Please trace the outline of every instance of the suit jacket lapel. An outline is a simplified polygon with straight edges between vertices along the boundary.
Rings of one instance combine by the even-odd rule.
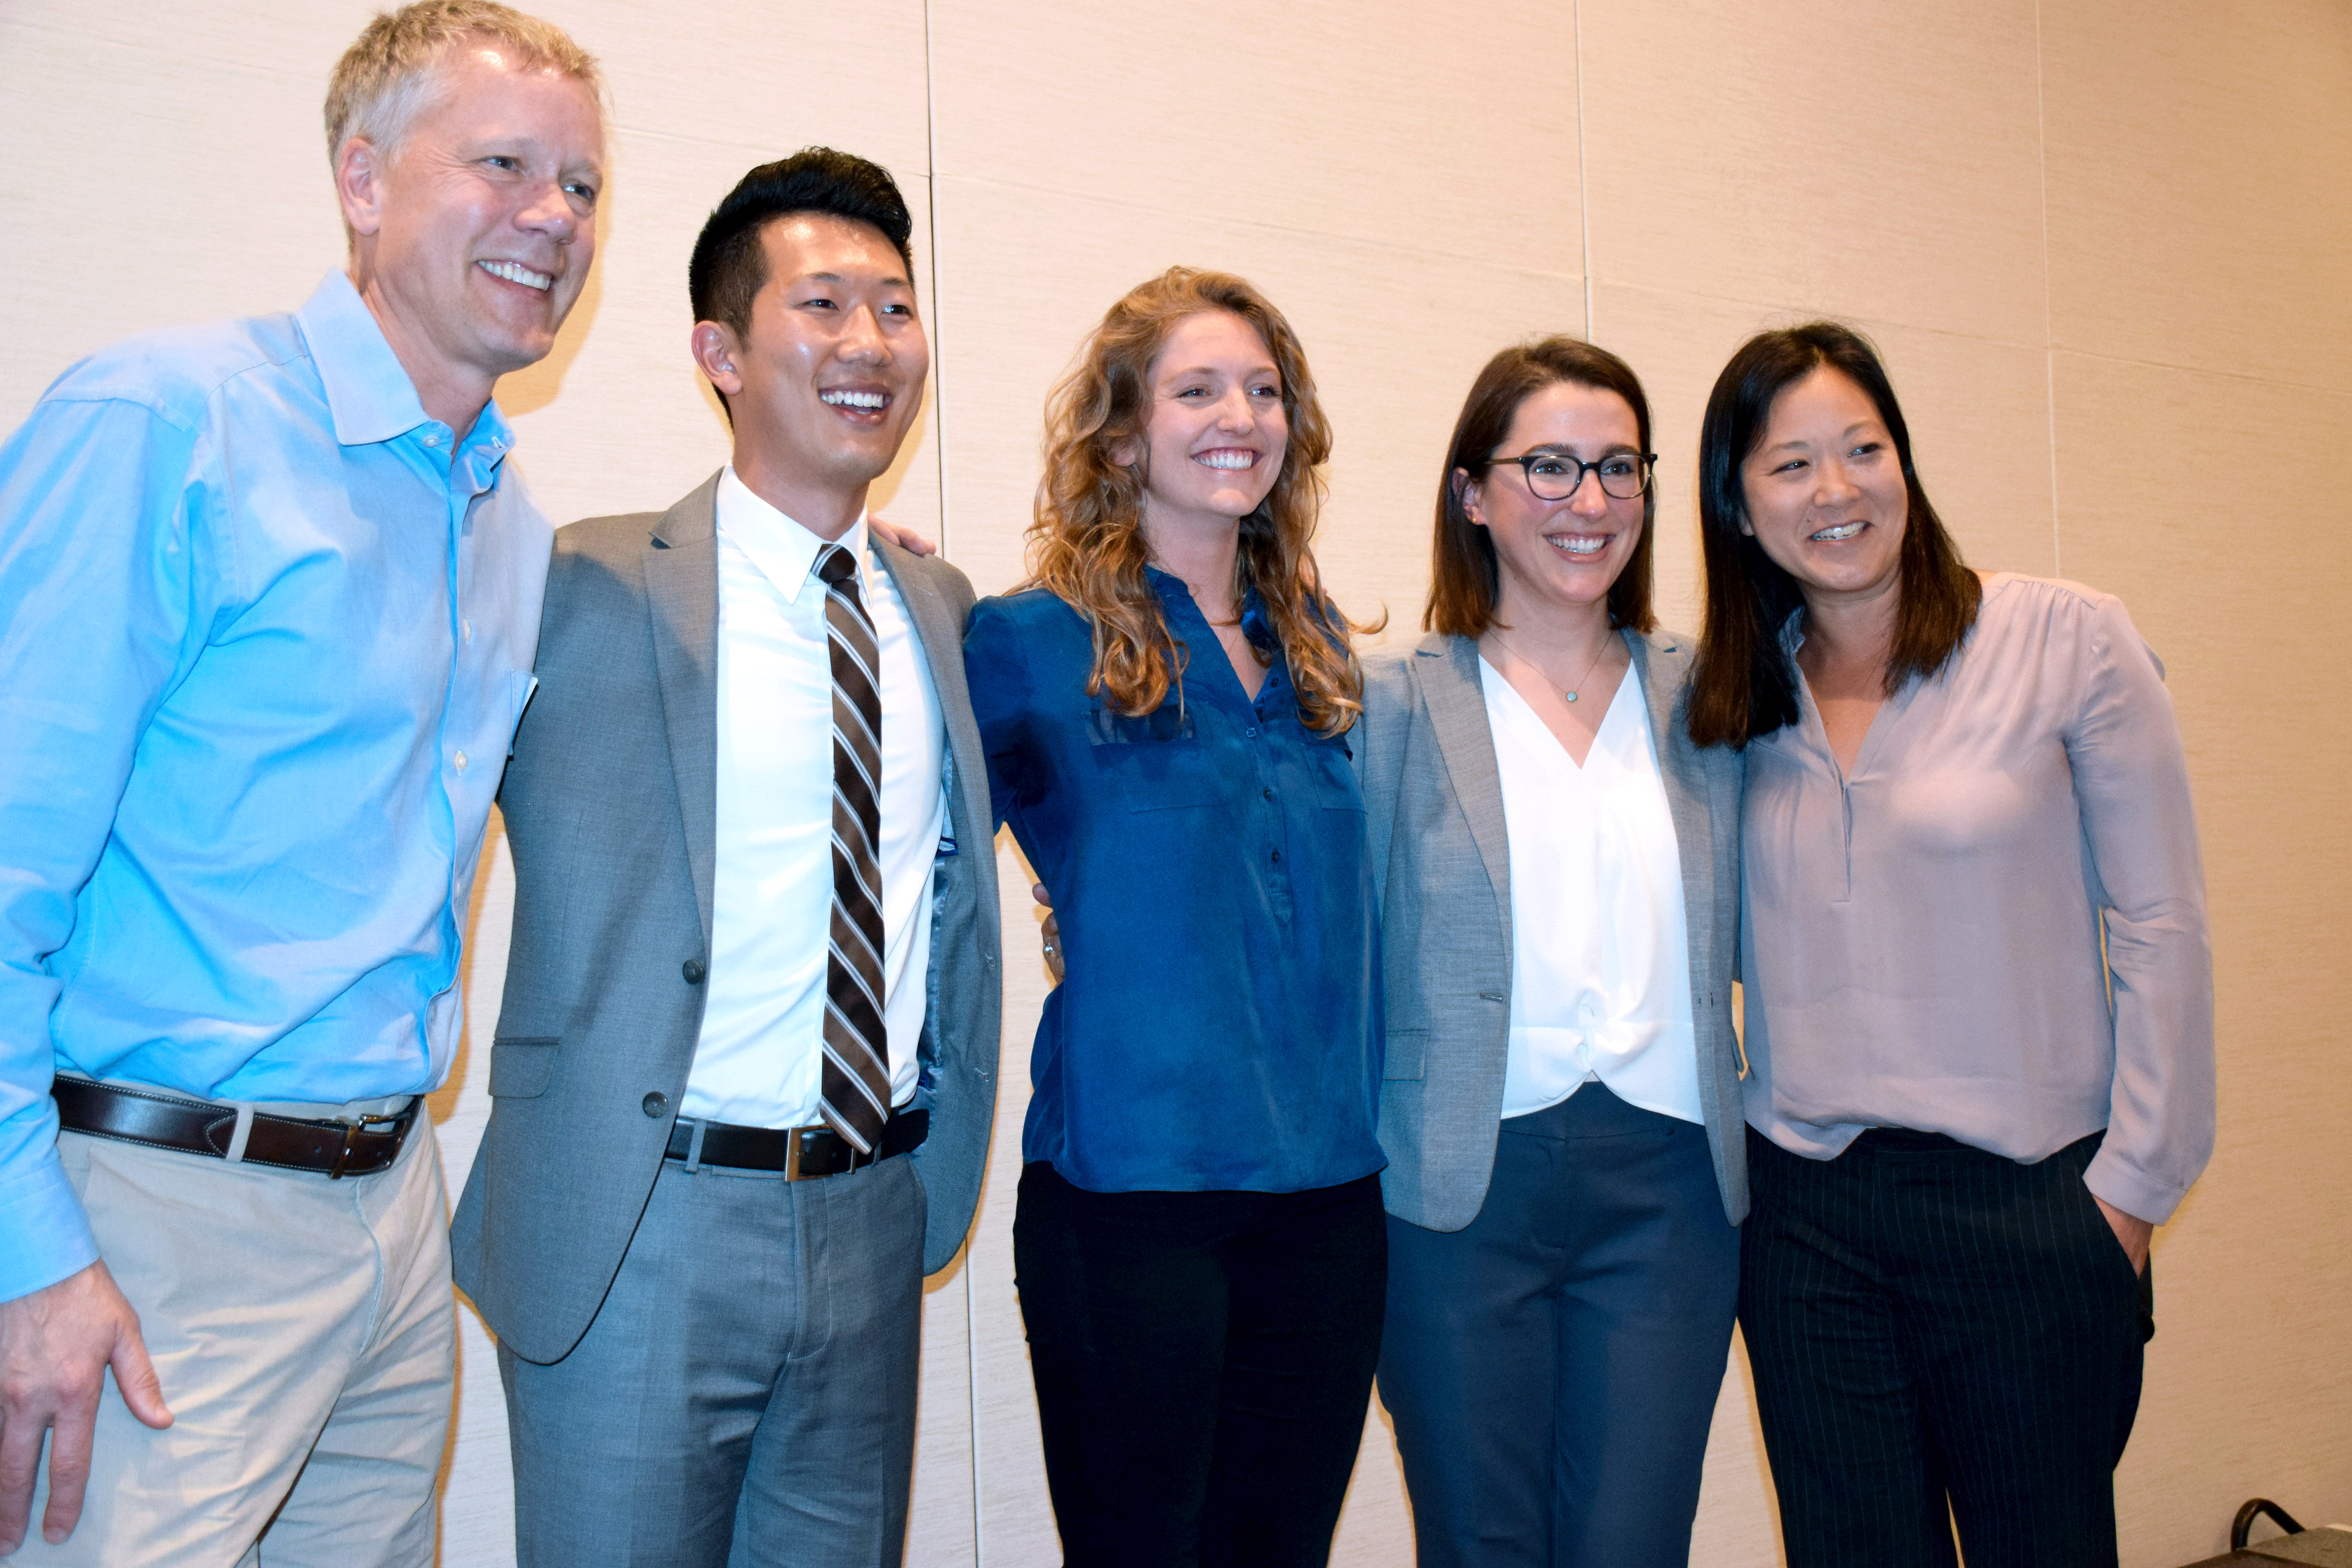
[[[1628,631],[1625,635],[1645,695],[1661,775],[1675,835],[1685,893],[1686,919],[1695,931],[1712,931],[1715,872],[1714,824],[1705,763],[1679,727],[1676,700],[1691,655],[1685,646],[1659,633],[1646,637]],[[1707,943],[1695,941],[1689,944],[1696,999],[1706,995]]]
[[[1422,641],[1412,667],[1457,800],[1465,813],[1499,906],[1507,936],[1510,921],[1508,849],[1498,765],[1487,717],[1475,638],[1434,635]]]
[[[993,854],[992,849],[977,842],[986,832],[990,811],[984,760],[967,690],[961,647],[962,629],[951,607],[942,600],[914,556],[877,534],[869,536],[905,606],[922,648],[945,723],[955,786],[950,797],[956,837],[964,852]]]
[[[708,953],[712,932],[716,799],[716,679],[719,619],[715,508],[717,473],[665,514],[653,534],[644,559],[658,686],[684,835]]]

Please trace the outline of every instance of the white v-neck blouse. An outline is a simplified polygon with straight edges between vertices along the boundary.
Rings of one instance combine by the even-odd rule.
[[[1561,1103],[1587,1081],[1600,1081],[1630,1104],[1690,1122],[1701,1123],[1686,920],[1679,853],[1639,675],[1627,669],[1580,769],[1528,702],[1482,658],[1479,673],[1500,776],[1508,847],[1513,962],[1503,1117],[1526,1115]]]

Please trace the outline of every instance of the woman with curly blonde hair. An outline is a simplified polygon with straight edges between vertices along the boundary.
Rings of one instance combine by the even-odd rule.
[[[964,652],[995,805],[1056,901],[1066,973],[1047,1000],[1034,1045],[1013,1242],[1051,1488],[1067,1563],[1323,1563],[1360,1440],[1380,1334],[1386,1258],[1375,1128],[1381,1052],[1378,924],[1363,808],[1346,736],[1361,707],[1349,622],[1324,594],[1310,549],[1330,439],[1296,333],[1255,288],[1230,275],[1174,268],[1115,303],[1051,398],[1027,584],[974,609]]]

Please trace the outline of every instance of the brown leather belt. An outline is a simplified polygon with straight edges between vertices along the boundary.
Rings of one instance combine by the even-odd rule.
[[[896,1112],[887,1124],[877,1151],[863,1155],[831,1129],[823,1125],[789,1129],[768,1129],[714,1122],[698,1123],[703,1135],[698,1164],[782,1173],[787,1180],[802,1180],[840,1174],[915,1149],[925,1141],[929,1127],[928,1108]],[[692,1153],[696,1123],[683,1120],[673,1124],[666,1152],[668,1159],[686,1162]]]
[[[220,1104],[59,1076],[51,1087],[63,1128],[93,1136],[225,1160],[232,1146],[239,1112]],[[374,1173],[391,1166],[420,1115],[421,1097],[397,1116],[310,1121],[254,1111],[242,1159],[245,1163],[325,1173],[331,1178]]]

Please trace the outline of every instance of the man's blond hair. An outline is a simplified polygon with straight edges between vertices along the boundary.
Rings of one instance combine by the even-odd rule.
[[[497,47],[511,68],[561,73],[580,80],[603,106],[604,87],[598,62],[558,26],[491,0],[419,0],[375,17],[337,63],[331,79],[323,113],[331,165],[352,137],[363,138],[389,156],[421,113],[436,100],[438,66],[452,45],[477,40]]]

